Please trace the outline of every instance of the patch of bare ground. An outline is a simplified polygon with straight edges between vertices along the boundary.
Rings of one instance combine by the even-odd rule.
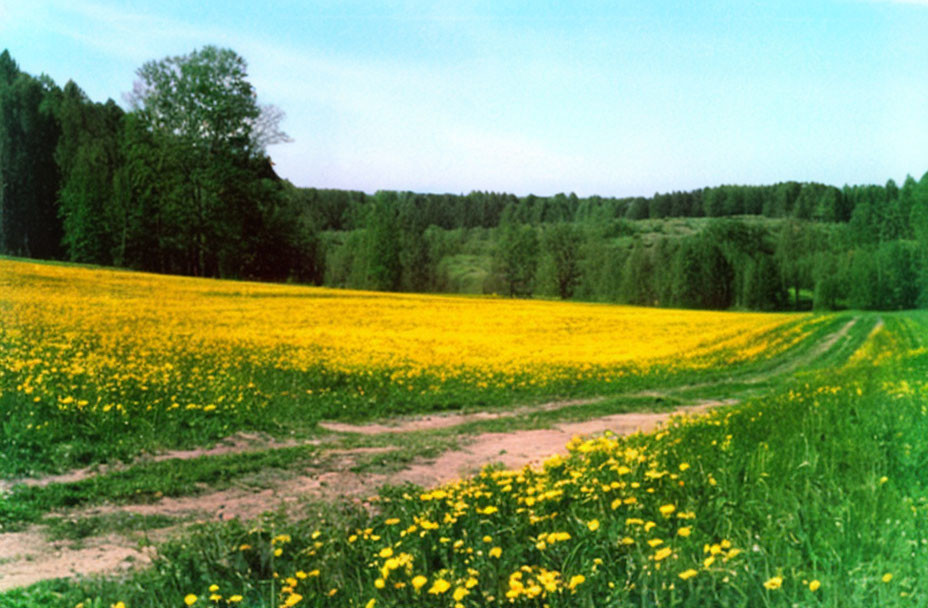
[[[283,508],[293,518],[299,517],[306,499],[344,501],[370,506],[367,500],[382,485],[409,483],[430,486],[458,479],[493,463],[513,469],[535,464],[556,453],[564,453],[566,443],[576,435],[594,435],[609,431],[618,435],[651,431],[674,414],[696,414],[733,401],[704,401],[672,412],[617,414],[579,422],[563,423],[544,430],[519,430],[507,433],[486,433],[476,436],[463,448],[446,452],[434,459],[418,462],[394,474],[353,473],[354,456],[389,451],[395,447],[363,448],[327,451],[332,458],[322,458],[320,468],[308,469],[301,474],[273,482],[270,487],[258,490],[240,487],[198,496],[161,499],[151,504],[97,507],[68,513],[68,517],[88,517],[122,511],[145,515],[162,515],[187,518],[196,513],[201,520],[252,519],[265,512]],[[27,531],[0,535],[0,591],[52,578],[119,573],[134,565],[145,565],[153,556],[152,549],[139,549],[139,535],[101,537],[84,539],[80,547],[72,548],[64,541],[49,541],[37,526]],[[184,525],[145,534],[163,537],[181,530]],[[455,416],[455,420],[472,420]]]
[[[500,464],[508,469],[520,468],[527,465],[538,465],[545,459],[553,455],[566,453],[566,444],[575,436],[597,435],[608,431],[618,435],[628,435],[637,432],[650,432],[673,415],[702,413],[713,407],[735,403],[731,401],[707,401],[670,412],[658,413],[623,413],[577,422],[559,424],[549,429],[522,430],[505,433],[485,433],[477,436],[462,449],[446,452],[430,462],[417,463],[393,476],[391,483],[408,482],[423,486],[430,486],[450,481],[476,472],[490,464]]]
[[[116,574],[150,561],[154,551],[152,547],[140,548],[138,541],[131,542],[128,538],[116,535],[88,539],[79,546],[70,546],[67,541],[49,542],[43,534],[34,529],[23,532],[7,533],[0,536],[0,591],[26,586],[43,580],[66,577],[85,576],[102,573]]]
[[[549,411],[573,406],[584,405],[602,401],[605,397],[554,401],[532,406],[526,406],[494,412],[483,411],[468,413],[448,413],[393,419],[386,423],[351,424],[332,421],[319,422],[319,427],[332,432],[372,435],[388,433],[401,433],[426,430],[432,430],[462,425],[471,422],[513,417],[527,413]]]

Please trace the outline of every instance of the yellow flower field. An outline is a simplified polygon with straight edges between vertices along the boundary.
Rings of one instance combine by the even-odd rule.
[[[152,446],[209,441],[246,427],[273,430],[327,418],[356,418],[563,395],[608,393],[650,377],[652,381],[697,370],[758,362],[776,356],[814,333],[824,318],[807,315],[703,312],[559,302],[380,293],[201,279],[3,260],[0,264],[0,301],[4,319],[0,331],[0,398],[36,444],[57,437],[49,425],[61,424],[61,434],[83,424],[90,436],[117,433],[138,448],[150,433]]]
[[[572,303],[380,293],[199,279],[4,261],[0,265],[0,285],[5,315],[4,332],[15,335],[35,327],[56,333],[54,348],[89,336],[99,348],[83,353],[82,362],[90,369],[106,359],[114,347],[130,346],[143,357],[196,348],[223,351],[235,345],[263,352],[287,351],[274,365],[298,369],[320,364],[343,370],[390,368],[413,374],[423,370],[485,369],[500,372],[546,367],[605,368],[634,361],[638,365],[672,360],[681,365],[704,365],[706,357],[724,352],[735,360],[770,353],[770,347],[789,343],[775,330],[803,318],[799,315],[686,311]]]

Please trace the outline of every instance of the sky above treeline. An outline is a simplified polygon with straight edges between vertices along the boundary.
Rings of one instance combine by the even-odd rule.
[[[25,72],[50,75],[60,86],[72,78],[95,102],[112,98],[123,105],[143,62],[187,53],[208,44],[232,48],[246,59],[260,102],[276,105],[287,114],[283,126],[294,142],[269,148],[278,173],[298,186],[374,191],[382,189],[462,193],[481,189],[517,193],[631,196],[725,184],[763,184],[791,180],[844,184],[900,182],[910,173],[918,179],[928,168],[928,0],[903,0],[555,1],[356,2],[351,0],[250,2],[0,0],[0,48],[7,48]]]

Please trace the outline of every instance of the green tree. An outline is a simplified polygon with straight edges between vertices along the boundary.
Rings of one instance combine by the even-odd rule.
[[[124,112],[111,100],[104,104],[93,104],[74,82],[69,81],[64,88],[58,114],[61,127],[61,133],[55,156],[62,174],[62,185],[59,195],[59,210],[64,230],[63,242],[69,258],[74,261],[102,264],[112,264],[119,244],[124,216],[117,203],[116,175],[122,163],[121,131]]]
[[[651,253],[648,248],[642,240],[636,239],[625,262],[621,286],[621,300],[627,303],[639,305],[655,305],[657,300],[656,291],[653,284],[654,268]]]
[[[528,224],[506,223],[500,227],[498,242],[495,249],[493,265],[496,274],[502,283],[506,295],[513,297],[530,297],[534,291],[535,277],[538,265],[538,252],[539,246],[536,230]]]
[[[916,246],[916,264],[919,275],[919,295],[918,302],[919,306],[928,308],[928,172],[926,172],[913,189],[910,216],[910,223]]]
[[[550,268],[555,289],[558,296],[562,299],[570,299],[573,295],[578,282],[580,278],[582,235],[573,223],[560,222],[549,226],[543,233],[542,248],[546,263]]]
[[[811,270],[808,263],[811,246],[811,233],[806,223],[802,221],[791,218],[784,221],[780,228],[775,247],[775,257],[780,271],[784,286],[793,289],[794,301],[794,308],[798,310],[800,306],[800,290],[804,287],[812,287],[811,280]]]
[[[137,71],[138,79],[129,99],[147,133],[144,156],[153,156],[157,167],[170,169],[175,177],[160,184],[139,184],[140,176],[136,176],[136,185],[143,195],[156,193],[161,219],[167,226],[167,239],[163,241],[172,269],[198,275],[237,274],[247,262],[248,254],[236,237],[254,218],[269,215],[268,210],[257,210],[254,196],[263,189],[255,186],[267,171],[266,146],[288,139],[279,128],[281,113],[274,108],[258,106],[254,89],[248,80],[245,60],[231,50],[208,46],[187,55],[147,62]]]
[[[399,291],[402,274],[400,255],[400,237],[398,232],[397,203],[397,193],[392,191],[378,191],[374,196],[366,217],[364,255],[361,261],[364,265],[366,280],[364,286],[371,289],[385,291]]]
[[[0,252],[30,257],[51,258],[60,256],[61,224],[57,212],[57,194],[60,176],[54,157],[59,135],[56,113],[60,91],[48,77],[36,78],[21,72],[7,50],[0,55]]]

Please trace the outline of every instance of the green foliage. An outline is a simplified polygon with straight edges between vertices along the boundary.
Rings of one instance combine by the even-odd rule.
[[[121,143],[122,137],[123,112],[111,99],[106,105],[91,103],[74,82],[68,82],[64,89],[58,113],[62,131],[57,145],[56,160],[62,172],[63,184],[59,194],[59,214],[63,222],[64,234],[63,244],[71,261],[108,265],[123,257],[123,252],[117,250],[117,238],[125,228],[126,214],[120,207],[121,198],[116,193],[116,174],[123,163]]]
[[[494,255],[494,271],[497,279],[502,287],[502,293],[511,297],[527,297],[533,293],[535,286],[535,279],[538,263],[539,242],[536,231],[531,225],[508,223],[501,226],[499,230],[499,236]]]
[[[247,607],[279,606],[288,596],[285,585],[302,596],[297,606],[363,606],[373,597],[378,605],[444,605],[458,585],[469,590],[464,605],[534,605],[524,594],[532,566],[559,572],[561,583],[543,599],[550,606],[629,604],[639,606],[907,606],[923,604],[927,596],[922,581],[928,562],[922,547],[928,530],[928,486],[924,474],[928,444],[925,436],[928,317],[910,313],[882,315],[883,329],[872,332],[857,356],[804,371],[754,400],[670,425],[660,433],[574,443],[570,456],[553,459],[541,469],[507,473],[494,468],[435,492],[406,486],[384,488],[372,514],[350,505],[318,506],[309,517],[293,523],[275,514],[247,524],[235,521],[195,527],[189,535],[161,546],[151,567],[119,579],[48,582],[0,595],[4,606],[108,606],[120,600],[133,608],[180,605],[189,593],[203,603],[214,584],[224,599],[239,594]],[[421,574],[428,580],[420,593],[390,585]],[[411,567],[384,570],[388,556],[411,555]],[[446,593],[428,591],[439,577],[453,583]],[[522,571],[522,586],[510,584],[511,574]],[[876,318],[856,322],[866,334]],[[465,587],[469,575],[477,584]]]
[[[38,521],[47,512],[64,508],[97,505],[104,503],[151,502],[163,497],[195,495],[199,493],[224,489],[243,477],[260,473],[266,477],[268,470],[304,467],[312,460],[314,449],[311,445],[288,448],[281,448],[260,452],[205,456],[187,460],[177,459],[137,464],[125,470],[96,475],[81,481],[36,486],[18,485],[0,499],[0,530],[14,529],[24,523]]]
[[[402,269],[400,259],[400,239],[397,212],[397,194],[389,191],[380,191],[374,197],[373,204],[368,208],[364,231],[364,245],[362,259],[365,288],[384,291],[395,291],[399,289],[402,275]]]
[[[581,275],[580,264],[581,248],[583,237],[579,230],[572,224],[561,222],[548,226],[542,235],[541,248],[543,255],[542,267],[547,270],[548,280],[553,286],[556,294],[562,299],[570,299],[573,295]]]
[[[7,50],[0,54],[0,253],[43,258],[57,257],[60,251],[61,225],[57,218],[56,203],[60,177],[55,158],[55,148],[61,131],[55,115],[61,92],[47,76],[36,78],[21,72]]]

